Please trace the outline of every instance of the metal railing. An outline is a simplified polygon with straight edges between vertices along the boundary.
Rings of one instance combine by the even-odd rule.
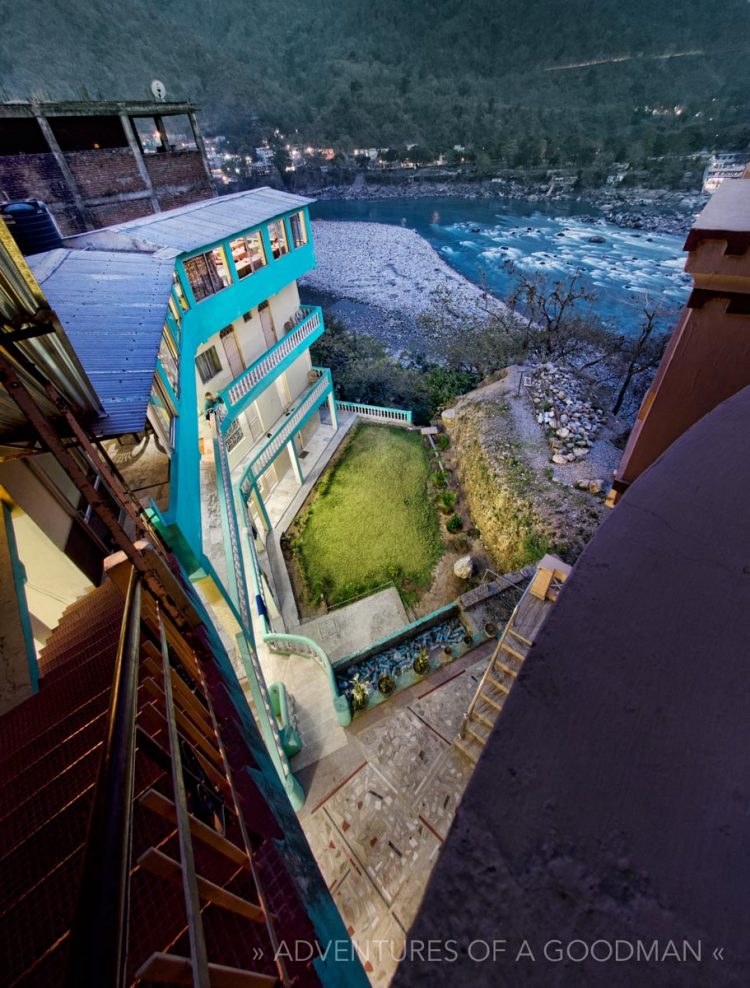
[[[243,496],[246,500],[250,495],[253,483],[273,461],[290,439],[312,413],[332,392],[332,380],[330,372],[327,368],[314,368],[321,373],[316,382],[293,402],[293,409],[259,452],[252,457],[242,476],[239,487]]]
[[[229,409],[248,396],[265,379],[267,375],[286,359],[302,344],[308,346],[323,332],[323,320],[321,308],[304,306],[299,309],[303,314],[303,318],[277,343],[249,367],[230,385],[221,391],[221,395]]]
[[[103,751],[97,778],[75,915],[72,923],[66,981],[67,988],[78,988],[82,985],[121,985],[124,979],[127,948],[130,861],[137,702],[141,625],[141,579],[132,569],[128,588],[117,655]]]
[[[239,529],[231,480],[231,475],[221,425],[223,411],[218,407],[216,435],[214,445],[217,472],[226,509],[230,556],[237,596],[237,603],[243,626],[242,633],[246,646],[240,649],[240,656],[255,704],[255,711],[259,728],[287,792],[294,805],[299,801],[299,786],[292,774],[288,758],[284,749],[264,675],[252,641],[252,617]]]
[[[339,411],[352,413],[366,419],[378,422],[395,424],[403,426],[412,426],[412,414],[411,410],[398,409],[337,400],[336,407]]]

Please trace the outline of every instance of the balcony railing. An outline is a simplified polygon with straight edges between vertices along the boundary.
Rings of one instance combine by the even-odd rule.
[[[246,500],[250,495],[254,480],[261,475],[281,451],[284,446],[306,421],[314,411],[332,392],[333,384],[330,370],[326,368],[313,368],[314,372],[319,375],[315,383],[298,397],[293,404],[293,411],[282,420],[276,431],[261,449],[251,457],[240,482],[240,491]]]
[[[337,410],[355,414],[363,418],[377,422],[407,426],[412,426],[412,411],[408,410],[337,400],[336,405]]]
[[[321,308],[304,306],[300,308],[303,318],[282,339],[249,367],[230,385],[221,391],[228,413],[227,417],[229,421],[261,390],[261,384],[266,385],[268,375],[283,363],[289,364],[298,353],[307,348],[321,336],[324,330]]]

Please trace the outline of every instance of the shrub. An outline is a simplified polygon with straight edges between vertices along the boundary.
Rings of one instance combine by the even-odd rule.
[[[419,675],[425,675],[429,670],[430,666],[429,657],[426,649],[422,648],[414,659],[413,666],[414,672]]]
[[[440,493],[439,499],[441,511],[447,514],[451,513],[456,505],[457,493],[452,490],[445,490]]]
[[[448,532],[453,533],[460,531],[463,527],[463,523],[461,517],[457,514],[454,513],[447,521],[446,525]]]
[[[447,485],[447,478],[445,472],[441,471],[437,471],[436,473],[432,474],[432,480],[435,487],[439,489],[445,488]]]
[[[390,673],[385,673],[379,677],[378,684],[378,688],[381,693],[386,696],[392,693],[396,684],[395,679]]]
[[[435,442],[438,448],[443,451],[448,449],[450,445],[450,439],[446,434],[442,433],[436,437]]]
[[[351,681],[351,704],[354,711],[362,710],[368,705],[370,688],[368,682],[362,679],[360,675],[356,674]]]

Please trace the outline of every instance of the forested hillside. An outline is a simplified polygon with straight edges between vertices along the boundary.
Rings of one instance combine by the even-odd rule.
[[[83,86],[91,97],[146,97],[151,79],[162,78],[171,96],[190,96],[204,108],[204,125],[239,135],[251,122],[299,132],[301,138],[346,146],[416,142],[439,150],[467,143],[494,157],[527,164],[574,160],[585,164],[601,149],[617,161],[715,146],[745,146],[750,122],[750,76],[744,69],[750,44],[750,5],[744,0],[708,4],[703,0],[486,0],[225,0],[212,4],[190,0],[42,0],[22,4],[2,0],[1,76],[6,99],[36,95],[79,97]]]

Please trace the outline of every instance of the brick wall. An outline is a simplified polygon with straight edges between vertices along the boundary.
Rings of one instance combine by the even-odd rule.
[[[67,152],[65,157],[84,201],[111,198],[109,203],[87,207],[98,227],[153,214],[152,203],[138,169],[136,160],[129,148]],[[54,216],[64,236],[84,232],[85,226],[76,208],[74,198],[52,154],[33,154],[0,157],[0,191],[13,199],[33,197],[45,202]],[[162,211],[214,195],[214,188],[207,176],[199,152],[182,151],[148,156],[144,159]],[[143,198],[119,200],[119,196],[132,196],[141,193]]]
[[[158,199],[163,210],[213,196],[215,192],[213,185],[206,174],[200,153],[196,151],[183,151],[152,155],[144,158]]]
[[[146,187],[140,175],[135,157],[128,147],[114,149],[67,152],[65,158],[78,186],[84,200],[101,198],[136,192],[146,192]]]
[[[27,154],[0,157],[0,192],[4,192],[10,199],[38,198],[47,204],[55,218],[64,236],[81,232],[85,229],[75,206],[74,199],[52,154]]]

